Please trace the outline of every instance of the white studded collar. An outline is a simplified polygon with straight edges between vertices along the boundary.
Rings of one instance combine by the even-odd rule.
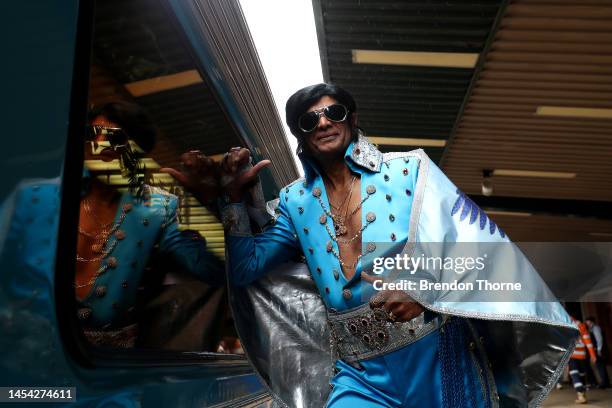
[[[345,160],[350,159],[351,162],[360,167],[366,170],[374,172],[380,172],[381,167],[383,160],[383,154],[371,143],[368,140],[363,132],[359,131],[357,140],[351,143],[348,147],[345,153]],[[318,175],[321,174],[315,163],[314,163],[304,154],[300,152],[299,157],[302,163],[306,180],[309,182]]]

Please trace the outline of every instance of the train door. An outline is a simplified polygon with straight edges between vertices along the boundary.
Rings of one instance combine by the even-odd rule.
[[[119,404],[123,406],[263,406],[269,398],[242,352],[226,299],[223,231],[214,207],[188,193],[161,169],[181,167],[181,153],[197,150],[215,160],[232,146],[249,146],[255,155],[285,155],[289,150],[280,142],[267,147],[248,107],[250,103],[223,74],[235,65],[220,66],[220,54],[237,51],[211,46],[211,37],[196,35],[197,17],[189,13],[190,7],[211,7],[210,15],[239,9],[238,2],[189,2],[157,0],[102,0],[53,2],[39,1],[11,4],[3,38],[14,54],[2,68],[7,99],[3,102],[4,134],[2,200],[0,317],[3,327],[2,386],[73,387],[78,404]],[[296,173],[294,165],[282,162],[263,177],[268,196]],[[268,138],[283,135],[278,117],[267,129]],[[270,108],[258,114],[270,121],[271,97],[263,95]],[[257,79],[243,78],[238,81],[265,84],[263,73]]]

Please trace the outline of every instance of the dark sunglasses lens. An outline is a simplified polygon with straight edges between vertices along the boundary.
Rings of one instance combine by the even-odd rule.
[[[97,133],[97,131],[95,127],[90,125],[91,126],[87,126],[86,137],[86,141],[91,141],[95,140]]]
[[[331,120],[337,122],[344,121],[342,120],[346,119],[347,112],[346,108],[342,105],[338,104],[327,106],[324,111],[326,117]]]
[[[116,129],[116,130],[109,131],[107,134],[107,140],[113,145],[121,145],[126,144],[128,139],[127,135],[124,131],[120,129]]]
[[[313,112],[308,112],[300,116],[298,123],[299,126],[302,131],[309,132],[315,129],[319,121],[319,117],[317,113]]]

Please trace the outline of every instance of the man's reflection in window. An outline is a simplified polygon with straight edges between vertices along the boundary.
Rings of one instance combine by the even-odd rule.
[[[78,317],[84,328],[85,335],[93,344],[114,347],[133,347],[138,331],[135,314],[138,291],[147,265],[154,253],[175,262],[179,269],[212,284],[224,285],[224,264],[206,249],[205,241],[183,233],[178,229],[177,214],[177,198],[164,190],[144,184],[137,151],[149,152],[155,144],[156,129],[147,113],[136,105],[124,102],[114,102],[106,105],[90,116],[89,137],[85,145],[85,160],[119,161],[122,175],[130,181],[128,191],[120,192],[117,187],[100,179],[85,168],[80,212],[74,288],[79,306]]]

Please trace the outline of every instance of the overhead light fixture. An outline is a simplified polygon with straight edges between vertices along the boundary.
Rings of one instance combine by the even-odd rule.
[[[120,169],[119,160],[116,159],[111,161],[106,162],[102,160],[84,160],[84,166],[88,169],[92,171],[112,171],[114,170],[119,171]],[[139,161],[146,169],[157,169],[161,167],[156,161],[151,158],[144,158]]]
[[[106,184],[115,186],[119,185],[120,186],[128,185],[129,181],[128,179],[119,174],[108,174],[104,175],[98,175],[97,177],[98,179]]]
[[[207,208],[201,206],[193,207],[186,207],[181,205],[180,212],[181,216],[191,216],[208,215],[212,215],[212,213],[206,209]]]
[[[444,147],[446,144],[446,140],[442,139],[429,139],[413,138],[393,137],[371,136],[366,137],[373,143],[379,145],[402,146],[410,146],[433,147]]]
[[[492,176],[526,177],[545,178],[562,179],[570,179],[576,177],[576,173],[564,172],[537,171],[522,170],[503,169],[496,169],[492,171]]]
[[[197,229],[189,228],[189,224],[179,224],[177,228],[181,231],[188,230],[193,230],[197,231],[208,240],[208,238],[216,238],[215,242],[223,242],[221,238],[224,238],[224,230],[211,230],[207,227],[201,229]]]
[[[121,185],[119,186],[127,185],[129,182],[128,178],[120,174],[102,174],[97,176],[98,179],[110,185]],[[157,186],[161,184],[174,184],[175,182],[174,178],[168,174],[164,173],[151,173],[152,179],[152,184]],[[143,174],[138,174],[139,177],[143,177]]]
[[[224,234],[222,231],[220,235],[211,234],[207,232],[204,232],[203,235],[205,236],[207,243],[208,244],[206,245],[215,243],[219,244],[223,244],[224,242]]]
[[[206,230],[208,226],[215,223],[219,223],[217,219],[211,218],[212,219],[208,220],[204,223],[184,223],[180,224],[180,230],[190,229],[195,230]]]
[[[201,207],[202,205],[197,199],[191,196],[186,196],[188,197],[184,198],[182,202],[183,206],[194,207]]]
[[[191,224],[196,224],[213,222],[218,223],[218,219],[212,215],[190,215],[188,216],[183,216],[183,218],[186,218],[189,222]]]
[[[612,109],[594,108],[564,107],[550,106],[539,106],[536,110],[535,114],[539,116],[573,117],[580,118],[612,119]]]
[[[151,175],[153,184],[161,183],[170,184],[175,183],[175,179],[170,174],[164,173],[152,173]]]
[[[520,217],[528,217],[533,215],[532,213],[526,212],[511,211],[495,210],[486,210],[485,208],[486,213],[489,215],[511,216]]]
[[[220,238],[224,238],[225,231],[221,230],[210,230],[207,228],[206,230],[202,231],[202,233],[207,239],[210,238],[215,238],[219,239]],[[219,240],[216,241],[219,242]]]
[[[217,223],[200,223],[196,225],[204,225],[204,229],[209,232],[211,232],[223,234],[223,225],[219,223],[218,224],[218,220]],[[189,220],[184,220],[186,221],[180,221],[179,225],[179,229],[181,230],[188,229],[193,229],[191,228],[187,228],[191,225],[195,225],[194,224],[190,224]]]
[[[398,51],[370,50],[352,49],[352,62],[356,64],[373,64],[396,65],[423,66],[457,68],[466,68],[473,69],[476,65],[479,55],[476,53],[462,53],[428,52]]]
[[[151,94],[187,86],[203,82],[202,78],[197,70],[189,70],[187,71],[146,79],[125,84],[125,86],[132,96],[139,97]]]

